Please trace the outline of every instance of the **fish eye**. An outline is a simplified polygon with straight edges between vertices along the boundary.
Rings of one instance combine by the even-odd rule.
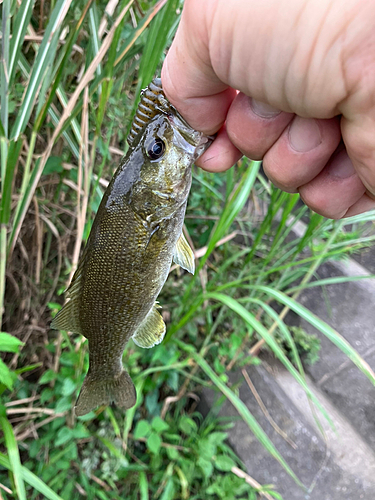
[[[152,140],[152,141],[147,147],[147,151],[146,151],[148,156],[151,160],[155,160],[159,159],[164,155],[165,149],[165,144],[163,140],[159,138],[156,138]]]

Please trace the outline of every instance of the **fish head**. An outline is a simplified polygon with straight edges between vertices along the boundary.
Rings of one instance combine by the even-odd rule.
[[[143,199],[147,199],[147,204],[158,208],[159,213],[173,212],[178,207],[185,202],[188,196],[191,184],[191,165],[211,145],[213,138],[195,130],[189,125],[168,102],[168,112],[161,112],[152,119],[143,130],[139,142],[135,147],[142,150],[143,162],[140,173],[140,181],[137,186],[137,190],[143,189]]]

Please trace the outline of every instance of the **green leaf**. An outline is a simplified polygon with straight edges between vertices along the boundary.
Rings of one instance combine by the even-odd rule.
[[[179,456],[179,453],[177,449],[175,448],[169,448],[169,447],[165,449],[170,460],[177,460]]]
[[[58,432],[54,443],[56,447],[60,446],[66,443],[71,440],[74,436],[73,429],[66,427],[62,427]]]
[[[15,381],[17,377],[16,377],[15,373],[11,371],[1,359],[0,360],[0,382],[5,385],[8,389],[12,389]]]
[[[31,371],[43,365],[43,363],[41,362],[37,362],[39,363],[36,363],[18,368],[14,370],[14,373],[18,375],[26,372]]]
[[[43,170],[43,175],[46,175],[54,173],[59,173],[63,172],[62,159],[61,157],[54,156],[50,156],[47,161]]]
[[[140,420],[137,424],[136,426],[133,434],[135,439],[137,439],[142,438],[147,436],[151,430],[151,426],[149,422],[145,420]]]
[[[207,436],[208,441],[216,446],[220,445],[226,440],[228,436],[227,433],[223,432],[212,432]]]
[[[208,478],[212,475],[213,471],[214,468],[211,460],[208,460],[200,456],[197,461],[197,465],[200,467],[206,478]]]
[[[85,426],[81,424],[77,424],[72,430],[73,437],[76,439],[83,439],[89,437],[91,435],[89,431]]]
[[[10,352],[14,353],[18,353],[19,351],[19,347],[24,344],[19,339],[12,335],[5,332],[0,332],[0,351]]]
[[[176,465],[175,464],[174,470],[176,471],[179,478],[181,490],[181,498],[183,499],[187,499],[190,497],[189,492],[189,482],[184,472],[181,468]]]
[[[46,384],[57,378],[57,374],[51,369],[49,369],[44,372],[39,381],[39,384]]]
[[[173,500],[174,496],[174,492],[175,488],[174,489],[173,479],[170,477],[168,480],[167,484],[160,499],[161,500]]]
[[[157,416],[155,417],[154,417],[151,423],[152,428],[157,432],[161,433],[166,430],[169,429],[169,425],[162,419],[158,416]]]
[[[197,430],[197,425],[195,421],[186,415],[182,415],[178,425],[179,429],[187,435],[191,435],[191,434],[196,432]]]
[[[219,455],[214,461],[215,468],[216,468],[221,471],[230,471],[232,468],[236,466],[236,464],[233,460],[233,459],[228,456],[224,455]]]
[[[63,384],[61,394],[64,396],[69,396],[75,392],[77,386],[75,382],[71,379],[69,378],[65,378],[63,382]]]
[[[18,500],[26,500],[26,491],[25,487],[21,468],[21,464],[19,452],[16,440],[13,431],[13,429],[7,418],[3,416],[0,416],[0,427],[2,428],[4,435],[6,448],[7,448],[9,458],[10,468],[13,474],[13,478],[18,496]]]
[[[71,406],[71,398],[64,396],[58,400],[58,401],[55,407],[55,412],[58,413],[63,413],[66,411],[70,410]]]
[[[207,439],[200,439],[198,442],[198,447],[200,456],[205,459],[210,461],[215,454],[216,454],[217,448],[216,444],[212,443],[209,439],[205,438]]]
[[[158,434],[152,432],[147,440],[147,444],[146,442],[148,448],[152,453],[156,454],[159,452],[161,445],[162,441]]]

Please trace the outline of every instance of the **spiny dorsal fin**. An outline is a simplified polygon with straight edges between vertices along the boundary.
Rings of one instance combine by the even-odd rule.
[[[58,313],[53,320],[50,325],[52,329],[70,331],[76,333],[81,333],[81,328],[79,318],[79,298],[75,297],[74,299],[70,299],[63,307]]]
[[[155,303],[149,312],[132,337],[135,344],[143,348],[150,348],[158,344],[160,344],[164,337],[166,330],[166,326],[161,315],[157,310],[160,306],[159,307],[156,301]]]
[[[87,253],[89,247],[87,244],[79,261],[75,272],[68,287],[65,292],[67,298],[73,298],[79,294],[80,294],[82,286],[83,278],[82,278],[86,261]]]
[[[81,293],[83,278],[83,270],[85,262],[86,252],[85,250],[79,262],[70,284],[65,292],[66,296],[69,300],[57,314],[51,323],[51,328],[61,330],[71,331],[75,333],[82,333],[79,318],[79,302]]]
[[[195,270],[195,259],[194,254],[185,237],[182,232],[177,242],[173,258],[173,261],[184,269],[188,271],[189,273],[194,274]]]

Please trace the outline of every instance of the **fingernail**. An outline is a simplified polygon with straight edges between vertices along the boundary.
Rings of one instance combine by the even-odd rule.
[[[252,99],[251,98],[250,103],[251,107],[254,113],[259,116],[263,118],[272,118],[276,116],[281,113],[281,111],[266,103]]]
[[[332,160],[330,164],[327,168],[328,174],[332,176],[337,178],[344,179],[350,177],[356,173],[353,165],[345,150],[343,150],[336,155]]]
[[[320,129],[316,121],[311,119],[302,118],[297,116],[294,119],[290,127],[289,132],[289,138],[292,148],[298,152],[302,152],[304,153],[310,151],[318,146],[322,141],[321,136]]]

